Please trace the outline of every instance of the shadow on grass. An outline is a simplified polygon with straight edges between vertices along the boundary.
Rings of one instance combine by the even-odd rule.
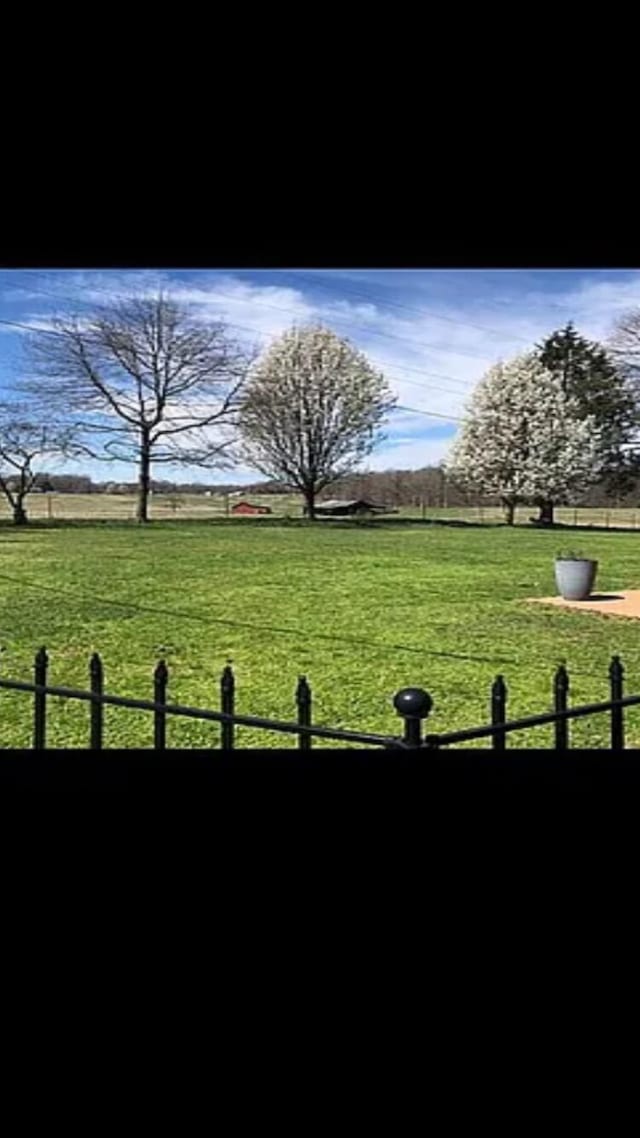
[[[133,519],[103,519],[99,518],[39,519],[30,520],[26,526],[16,527],[9,519],[0,519],[0,530],[7,530],[24,535],[34,531],[68,529],[83,529],[96,527],[125,529],[143,532],[153,529],[177,529],[185,527],[223,527],[257,529],[278,528],[312,529],[317,532],[328,529],[349,530],[367,528],[379,529],[408,526],[464,528],[503,528],[504,522],[493,522],[467,521],[454,519],[391,518],[369,519],[350,518],[336,519],[318,519],[314,521],[304,518],[276,517],[239,517],[229,518],[169,518],[151,519],[142,526]]]
[[[17,536],[26,536],[31,532],[47,530],[101,528],[135,530],[141,532],[164,529],[171,530],[186,527],[228,527],[256,529],[275,528],[312,529],[317,532],[327,529],[349,531],[360,529],[396,529],[406,527],[474,529],[479,530],[510,529],[516,531],[551,533],[611,533],[628,534],[640,531],[630,526],[555,523],[549,526],[542,526],[529,523],[517,523],[510,527],[503,521],[400,517],[321,519],[314,521],[304,518],[286,517],[250,517],[168,518],[152,519],[142,526],[133,519],[70,518],[66,519],[32,519],[26,526],[16,527],[10,519],[0,519],[0,531],[11,531]]]
[[[135,603],[117,601],[94,594],[89,595],[67,591],[20,578],[20,586],[51,593],[57,596],[126,610],[135,613],[145,613],[156,616],[176,617],[208,624],[297,637],[305,641],[322,640],[332,643],[342,643],[388,651],[402,651],[425,656],[431,656],[482,663],[505,664],[517,664],[515,658],[465,654],[434,650],[401,644],[391,644],[363,638],[330,633],[310,633],[306,630],[281,627],[236,620],[201,615],[174,609],[152,607]],[[15,584],[15,578],[7,574],[0,574],[1,579]]]
[[[640,530],[629,526],[609,526],[589,524],[576,524],[578,525],[558,523],[551,526],[547,526],[521,525],[515,528],[541,532],[560,533],[574,533],[578,532],[593,533],[609,533],[630,534],[637,533],[640,537]]]

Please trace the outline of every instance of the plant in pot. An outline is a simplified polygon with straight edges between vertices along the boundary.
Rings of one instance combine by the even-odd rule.
[[[584,557],[582,553],[570,551],[557,553],[555,564],[555,576],[557,587],[564,600],[584,600],[588,598],[592,590],[595,580],[598,566],[598,562]]]

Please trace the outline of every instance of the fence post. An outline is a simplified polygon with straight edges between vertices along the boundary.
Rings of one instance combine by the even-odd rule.
[[[99,701],[94,699],[91,703],[90,718],[90,749],[95,750],[101,750],[103,741],[103,721],[104,705]],[[103,696],[103,666],[99,653],[95,652],[91,656],[89,669],[90,673],[90,687],[91,693],[97,696]]]
[[[619,706],[611,708],[611,750],[624,750],[624,709]],[[618,656],[613,656],[609,669],[611,700],[623,699],[623,689],[624,669]]]
[[[37,750],[45,750],[46,742],[46,692],[34,692],[34,724],[33,747]],[[35,655],[34,666],[34,682],[38,685],[46,686],[47,678],[48,657],[45,647],[41,647]]]
[[[428,716],[433,704],[432,700],[427,692],[419,688],[406,688],[397,692],[393,700],[394,706],[398,714],[404,718],[404,729],[403,740],[406,746],[412,748],[419,748],[423,745],[421,721]]]
[[[235,680],[231,665],[226,665],[222,674],[220,687],[221,693],[221,709],[223,713],[233,715],[234,711],[234,702]],[[222,722],[221,727],[221,748],[226,751],[234,748],[234,730],[235,726],[233,722]]]
[[[299,679],[296,690],[296,699],[298,714],[298,724],[301,726],[311,726],[311,703],[312,697],[310,687],[305,676],[303,674]],[[311,749],[312,745],[312,736],[302,731],[299,735],[299,740],[298,744],[299,750],[306,751]]]
[[[168,669],[165,661],[161,659],[154,670],[154,702],[163,706],[166,702],[166,691],[168,679]],[[154,750],[164,750],[166,746],[166,714],[163,708],[156,708],[154,712]]]
[[[554,682],[554,711],[559,712],[566,711],[568,702],[569,680],[568,674],[564,665],[560,665],[555,673]],[[563,751],[568,749],[568,722],[566,718],[555,720],[555,751]]]
[[[506,712],[507,690],[503,675],[498,675],[493,683],[491,691],[491,718],[492,726],[497,727],[506,722]],[[492,741],[493,749],[503,751],[506,747],[506,741],[505,732],[497,730],[492,733]]]

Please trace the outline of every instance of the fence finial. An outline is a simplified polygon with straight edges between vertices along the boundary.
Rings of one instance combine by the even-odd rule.
[[[624,712],[622,704],[618,703],[611,708],[611,750],[624,750]],[[611,701],[619,701],[623,699],[624,676],[624,668],[618,655],[612,657],[609,672]]]
[[[300,675],[299,677],[295,695],[298,713],[298,722],[300,726],[311,726],[312,692],[309,684],[305,675]],[[306,752],[312,748],[312,736],[302,731],[299,736],[299,749]]]
[[[427,692],[419,688],[406,688],[398,691],[394,697],[393,703],[398,714],[404,717],[408,716],[420,719],[426,718],[429,714],[433,705],[433,701]]]
[[[492,698],[495,700],[504,701],[506,700],[507,690],[505,681],[503,675],[498,674],[495,679],[492,685]]]
[[[90,715],[90,746],[92,750],[101,750],[103,743],[103,726],[104,708],[100,699],[96,698],[91,704]],[[89,666],[91,691],[97,698],[103,695],[103,665],[99,653],[95,652],[91,655]]]
[[[404,743],[411,747],[419,747],[422,743],[421,735],[422,729],[421,721],[428,716],[433,705],[432,699],[427,692],[419,688],[406,688],[398,691],[394,697],[393,702],[397,713],[403,717],[405,722]]]
[[[622,680],[624,673],[624,668],[618,655],[613,656],[610,664],[609,673],[611,680]]]
[[[502,674],[498,674],[493,683],[491,689],[491,718],[492,726],[497,728],[492,737],[493,750],[504,751],[506,746],[506,737],[504,731],[499,730],[500,726],[505,723],[506,713],[507,691],[506,683]]]
[[[305,675],[300,675],[296,689],[296,700],[297,704],[306,703],[311,700],[311,690]]]

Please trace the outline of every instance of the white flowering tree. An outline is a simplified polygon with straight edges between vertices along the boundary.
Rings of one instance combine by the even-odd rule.
[[[253,368],[245,388],[240,413],[240,429],[243,441],[243,457],[255,468],[296,488],[304,495],[308,516],[313,520],[315,500],[318,493],[332,482],[350,472],[370,452],[381,437],[378,428],[395,401],[383,375],[372,368],[364,354],[324,326],[307,326],[288,330],[269,347]]]
[[[519,502],[547,499],[560,503],[573,501],[590,482],[597,480],[602,466],[601,445],[593,416],[584,417],[574,398],[564,391],[560,379],[545,369],[537,356],[532,353],[492,367],[474,390],[463,425],[446,464],[449,475],[460,485],[475,488],[488,495],[500,496],[508,524],[513,524],[515,508]]]

